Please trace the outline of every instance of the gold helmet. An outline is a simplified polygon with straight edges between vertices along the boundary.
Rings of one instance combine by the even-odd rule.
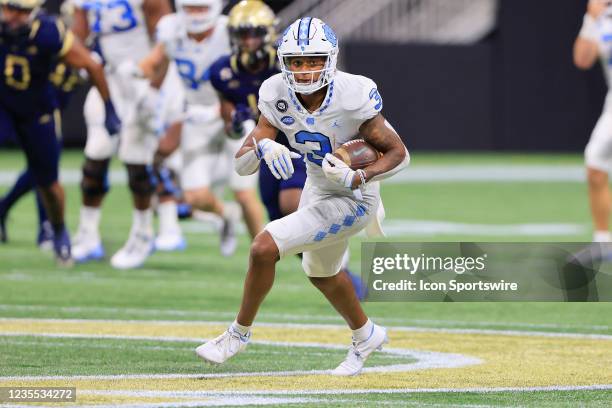
[[[274,53],[273,45],[276,39],[275,26],[277,22],[276,16],[270,7],[260,0],[242,0],[230,10],[228,25],[234,53],[239,57],[241,63],[245,66],[256,66],[259,62],[269,59],[269,56]],[[255,49],[245,49],[241,44],[241,38],[245,36],[261,38],[261,44],[259,48]]]
[[[0,0],[0,4],[3,5],[26,10],[32,10],[37,8],[41,6],[44,2],[44,0]]]

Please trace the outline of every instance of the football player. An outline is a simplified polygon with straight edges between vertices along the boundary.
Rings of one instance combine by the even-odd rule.
[[[77,84],[82,81],[76,70],[59,61],[50,77],[50,79],[54,86],[55,95],[58,103],[58,109],[54,112],[54,116],[57,122],[57,131],[60,138],[61,124],[61,112],[66,106]],[[7,242],[6,223],[6,219],[11,209],[17,201],[27,193],[36,187],[32,173],[29,169],[25,169],[19,176],[13,185],[4,196],[0,200],[0,242]],[[38,214],[39,225],[37,237],[37,245],[44,250],[52,250],[53,246],[53,230],[51,225],[47,218],[39,192],[35,192],[37,210]],[[10,121],[7,116],[0,117],[0,137],[6,137],[15,141],[14,130]]]
[[[54,112],[58,105],[49,76],[59,58],[76,69],[85,68],[102,97],[105,112],[102,116],[105,128],[111,134],[116,134],[120,128],[120,121],[111,102],[108,86],[101,65],[92,59],[88,52],[59,19],[39,13],[40,0],[1,0],[2,14],[0,25],[0,66],[4,74],[0,84],[0,109],[10,121],[16,132],[17,138],[26,155],[28,165],[40,194],[54,233],[53,245],[56,258],[60,264],[72,264],[69,236],[64,223],[64,190],[58,180],[60,142],[57,136]]]
[[[122,71],[124,64],[134,63],[145,57],[151,49],[156,25],[161,17],[169,13],[171,8],[168,0],[74,0],[75,10],[73,25],[74,32],[82,41],[93,40],[93,47],[105,64],[113,97],[116,101],[124,125],[119,138],[113,137],[106,132],[100,120],[101,101],[97,90],[90,90],[85,103],[84,112],[87,128],[87,139],[81,182],[82,202],[78,229],[75,239],[74,256],[78,263],[105,257],[99,230],[102,202],[108,190],[107,178],[109,162],[118,145],[119,157],[126,167],[133,204],[132,226],[127,241],[111,258],[111,265],[118,269],[129,269],[141,266],[154,249],[154,237],[152,219],[151,198],[155,188],[155,178],[152,172],[153,155],[157,147],[157,139],[149,124],[155,107],[157,96],[147,80],[128,77]]]
[[[332,373],[336,375],[355,375],[360,373],[367,357],[387,341],[386,330],[372,322],[365,314],[346,274],[339,273],[349,237],[377,221],[377,211],[380,205],[379,181],[396,173],[408,164],[409,155],[401,139],[380,113],[383,103],[375,83],[366,77],[336,71],[338,41],[333,29],[317,18],[306,17],[296,21],[285,30],[279,42],[278,56],[282,72],[265,81],[260,88],[258,109],[261,113],[258,123],[236,156],[235,167],[239,174],[251,174],[258,169],[260,160],[264,160],[276,178],[290,179],[294,171],[291,159],[297,155],[275,141],[278,130],[286,134],[291,146],[306,155],[307,179],[298,211],[268,224],[252,243],[248,270],[240,309],[236,319],[224,333],[198,347],[196,353],[207,362],[222,363],[245,348],[251,336],[250,329],[260,306],[273,284],[276,262],[282,257],[303,252],[302,266],[310,280],[323,294],[345,320],[353,332],[353,343],[346,358]],[[385,155],[363,170],[353,170],[331,154],[339,146],[359,135]]]
[[[230,43],[227,28],[227,16],[221,16],[222,6],[221,0],[177,0],[177,13],[164,17],[159,23],[157,29],[157,44],[148,57],[141,62],[139,68],[142,72],[134,72],[135,76],[142,74],[154,81],[165,73],[167,65],[171,60],[176,63],[186,91],[187,117],[183,124],[179,140],[161,140],[160,145],[160,155],[167,155],[180,144],[182,156],[181,183],[184,193],[185,200],[195,208],[214,213],[223,219],[223,226],[221,230],[221,253],[226,256],[231,255],[235,250],[237,242],[234,233],[234,215],[212,191],[211,186],[220,169],[232,167],[227,154],[230,147],[225,139],[223,120],[220,115],[219,99],[210,83],[210,67],[217,59],[230,52]],[[256,176],[246,177],[230,177],[230,187],[235,191],[251,190],[256,182]],[[161,150],[162,144],[167,148]],[[249,216],[251,212],[244,214]]]
[[[276,51],[273,44],[276,39],[275,27],[276,19],[273,11],[260,0],[243,0],[232,8],[229,14],[229,29],[232,46],[232,54],[221,58],[211,67],[210,79],[221,100],[221,109],[227,135],[241,145],[255,125],[254,120],[260,115],[257,106],[259,88],[265,80],[280,72],[277,64]],[[275,178],[265,163],[260,163],[259,174],[259,190],[270,220],[276,220],[297,210],[301,194],[306,178],[306,166],[302,156],[291,159],[294,170],[293,176],[287,180]],[[351,279],[360,298],[363,299],[364,291],[360,278],[350,273],[346,266],[344,269]],[[299,154],[296,150],[291,148],[285,135],[280,131],[274,141],[284,145],[294,152]],[[258,226],[249,226],[253,236],[261,230]],[[343,264],[348,264],[348,250]],[[243,212],[249,211],[243,206]]]
[[[612,238],[609,229],[609,225],[611,202],[608,176],[612,163],[612,95],[609,91],[601,116],[594,129],[585,150],[585,159],[587,170],[589,193],[589,199],[594,227],[593,242],[610,242]],[[589,0],[582,27],[574,44],[574,64],[581,69],[590,69],[600,58],[607,71],[607,80],[612,72],[612,63],[610,59],[612,55],[612,2],[607,0]]]

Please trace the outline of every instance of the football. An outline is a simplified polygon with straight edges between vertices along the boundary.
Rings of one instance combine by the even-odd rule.
[[[369,143],[362,139],[355,139],[345,143],[334,151],[333,155],[340,159],[349,166],[352,170],[362,169],[372,164],[382,157],[382,153],[378,151]]]

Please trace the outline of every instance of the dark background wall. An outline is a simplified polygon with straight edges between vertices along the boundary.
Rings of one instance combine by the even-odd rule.
[[[388,45],[342,42],[344,66],[351,72],[369,76],[377,82],[384,100],[384,113],[412,149],[439,150],[498,150],[579,151],[583,149],[601,110],[606,90],[606,86],[599,66],[587,72],[580,71],[572,65],[572,45],[581,24],[587,0],[500,0],[497,30],[479,44],[468,46]],[[83,145],[85,136],[81,113],[84,94],[82,90],[73,100],[64,122],[66,145]]]
[[[577,151],[583,149],[600,112],[607,87],[599,66],[587,72],[580,71],[572,65],[572,46],[581,24],[587,0],[501,0],[497,28],[491,36],[479,44],[471,46],[441,46],[421,45],[393,46],[346,44],[346,65],[350,71],[370,76],[377,81],[385,103],[384,111],[410,147],[420,149]]]

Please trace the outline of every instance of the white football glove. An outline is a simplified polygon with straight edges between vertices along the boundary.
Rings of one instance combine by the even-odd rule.
[[[280,179],[287,180],[293,175],[294,169],[291,158],[302,158],[299,154],[291,151],[285,146],[265,137],[257,143],[257,157],[260,159],[264,159],[274,177],[280,180]]]
[[[345,162],[331,154],[327,152],[322,162],[322,169],[327,179],[333,182],[349,189],[353,192],[353,194],[358,200],[362,200],[363,196],[359,188],[353,190],[352,183],[357,172],[349,167]]]

